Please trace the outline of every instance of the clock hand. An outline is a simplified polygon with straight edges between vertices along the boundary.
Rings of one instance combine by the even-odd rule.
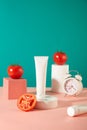
[[[76,88],[72,88],[75,90],[76,90]]]

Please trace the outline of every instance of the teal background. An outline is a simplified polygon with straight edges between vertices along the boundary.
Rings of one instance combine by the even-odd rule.
[[[53,59],[53,55],[57,50],[61,50],[65,52],[68,56],[68,59],[67,64],[69,64],[70,68],[70,70],[75,69],[73,70],[77,70],[82,74],[84,87],[87,87],[87,0],[0,0],[0,86],[2,86],[3,82],[3,77],[7,77],[7,67],[11,64],[19,64],[23,67],[25,72],[24,73],[23,77],[27,79],[28,85],[29,86],[34,86],[36,85],[34,56],[36,55],[41,56],[41,55],[45,55],[49,56],[47,72],[47,87],[51,86],[51,65],[54,64]]]

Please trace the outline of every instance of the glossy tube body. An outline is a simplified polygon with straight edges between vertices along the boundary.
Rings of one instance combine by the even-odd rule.
[[[48,56],[34,56],[35,63],[36,73],[36,95],[38,99],[41,99],[45,97],[46,85],[46,78],[47,68]]]
[[[85,105],[77,105],[71,106],[67,108],[67,114],[70,116],[77,116],[82,114],[87,113],[87,104]]]

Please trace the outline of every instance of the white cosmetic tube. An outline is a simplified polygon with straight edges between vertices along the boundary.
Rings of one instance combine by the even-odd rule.
[[[87,113],[87,104],[85,105],[77,105],[71,106],[67,108],[67,113],[68,115],[74,117],[72,116],[77,116],[82,114]]]
[[[34,56],[35,63],[36,73],[36,93],[37,99],[41,99],[45,97],[46,85],[46,76],[47,68],[48,56]]]

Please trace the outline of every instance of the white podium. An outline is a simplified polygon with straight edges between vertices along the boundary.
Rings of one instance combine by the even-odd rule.
[[[52,66],[52,70],[51,73],[52,71],[51,76],[52,90],[52,92],[60,93],[64,93],[64,81],[67,76],[67,73],[69,73],[69,65],[59,65],[53,64]]]

